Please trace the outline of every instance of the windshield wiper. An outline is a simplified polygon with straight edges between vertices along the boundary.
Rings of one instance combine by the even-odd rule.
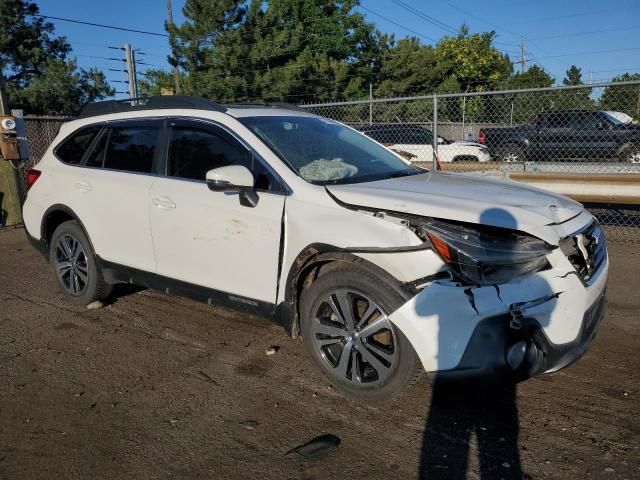
[[[415,175],[419,173],[421,173],[421,171],[416,169],[417,170],[412,170],[401,172],[397,172],[393,173],[387,177],[385,178],[397,178],[402,177]]]

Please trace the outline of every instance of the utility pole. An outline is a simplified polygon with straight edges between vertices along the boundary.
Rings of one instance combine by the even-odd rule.
[[[179,72],[177,64],[177,59],[173,55],[173,51],[172,53],[173,61],[176,62],[176,65],[173,66],[173,71],[175,90],[176,95],[180,94],[180,85]],[[172,4],[171,0],[167,0],[167,13],[168,23],[171,27],[174,25],[172,13]]]
[[[5,93],[4,86],[3,73],[1,69],[0,72],[0,115],[6,115],[9,111],[6,94]]]
[[[526,64],[526,55],[524,38],[521,38],[520,46],[521,50],[521,62],[520,60],[521,66],[521,74],[525,74]]]
[[[593,71],[589,70],[588,83],[591,84],[592,84],[592,72]]]
[[[128,77],[128,91],[130,99],[134,99],[138,97],[138,93],[136,73],[135,53],[132,49],[130,44],[126,43],[124,46],[126,66],[126,69]]]
[[[13,163],[0,157],[0,226],[17,225],[22,224],[22,186],[19,175],[19,170]],[[4,88],[3,70],[0,64],[0,115],[8,115],[10,111],[8,106],[7,99]]]

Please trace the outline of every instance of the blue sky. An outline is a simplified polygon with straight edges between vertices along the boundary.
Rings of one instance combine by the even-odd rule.
[[[446,25],[457,29],[463,21],[469,25],[472,32],[496,30],[498,47],[514,57],[519,57],[519,42],[524,36],[528,58],[533,59],[560,81],[568,67],[573,63],[582,68],[583,77],[586,81],[591,70],[593,81],[608,79],[625,71],[640,72],[640,0],[619,0],[612,2],[597,0],[435,0],[424,1],[403,0],[404,3]],[[87,68],[96,66],[106,71],[109,80],[125,80],[125,73],[107,70],[124,68],[121,62],[96,57],[119,57],[121,52],[107,48],[128,42],[146,54],[138,58],[151,65],[140,67],[141,72],[146,68],[167,67],[166,60],[168,45],[165,38],[106,29],[52,20],[56,27],[56,33],[67,37],[80,66]],[[79,0],[40,0],[39,4],[42,14],[162,33],[166,12],[166,0],[113,0],[106,2]],[[361,12],[382,31],[395,33],[398,39],[412,34],[409,30],[422,34],[424,43],[432,43],[447,33],[446,29],[432,24],[390,0],[361,0]],[[184,0],[174,0],[174,18],[178,23],[183,19],[181,11]],[[113,83],[118,91],[126,90],[124,84]]]

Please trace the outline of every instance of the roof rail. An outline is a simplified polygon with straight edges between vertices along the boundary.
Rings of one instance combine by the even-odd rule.
[[[84,106],[80,111],[79,118],[83,118],[107,114],[156,109],[166,109],[183,108],[207,110],[222,112],[226,112],[226,107],[220,104],[202,97],[183,95],[156,95],[145,97],[121,100],[113,100],[91,103]]]
[[[297,105],[284,102],[269,102],[265,101],[263,102],[237,103],[233,103],[225,104],[226,107],[231,108],[250,108],[254,107],[273,108],[278,108],[288,110],[304,112],[309,113],[309,111]]]

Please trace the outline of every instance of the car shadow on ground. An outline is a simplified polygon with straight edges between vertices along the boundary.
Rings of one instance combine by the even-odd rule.
[[[112,292],[109,295],[104,301],[104,305],[111,305],[115,303],[121,299],[138,293],[148,289],[145,287],[132,284],[119,283],[114,285]]]

